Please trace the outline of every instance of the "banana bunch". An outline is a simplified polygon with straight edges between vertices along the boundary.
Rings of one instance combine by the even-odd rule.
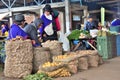
[[[61,68],[52,72],[46,72],[46,74],[50,77],[67,77],[71,76],[70,72],[65,68]]]
[[[43,68],[49,67],[53,67],[61,65],[63,63],[54,62],[50,63],[52,62],[47,62],[43,64],[42,67]]]

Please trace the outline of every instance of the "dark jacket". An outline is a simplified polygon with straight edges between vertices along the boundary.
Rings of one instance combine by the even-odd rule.
[[[91,22],[87,21],[84,26],[84,30],[90,31],[91,30],[96,28],[94,27],[96,27],[94,22]]]
[[[30,23],[32,24],[28,24],[24,29],[25,32],[27,33],[31,40],[35,40],[36,43],[35,46],[40,46],[41,45],[38,39],[37,26],[35,23]]]

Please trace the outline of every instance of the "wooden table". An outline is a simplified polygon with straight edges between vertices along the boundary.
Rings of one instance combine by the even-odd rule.
[[[86,41],[87,41],[88,44],[93,48],[96,49],[92,44],[88,42],[88,40],[96,40],[96,38],[82,38],[77,40],[79,40],[79,43],[73,48],[72,49],[73,41],[76,39],[71,40],[70,43],[71,51],[76,51],[80,45],[81,45],[83,40]]]

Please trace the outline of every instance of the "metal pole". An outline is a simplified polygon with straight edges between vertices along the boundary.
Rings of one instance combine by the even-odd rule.
[[[10,11],[9,13],[10,19],[9,17],[10,22],[10,26],[11,26],[13,22],[12,17],[12,11]]]
[[[52,3],[54,2],[51,0],[51,4]]]
[[[12,8],[12,7],[16,1],[17,0],[14,0],[10,7]]]
[[[33,1],[38,5],[40,4],[35,0]]]
[[[24,0],[24,6],[26,6],[26,1]]]
[[[6,7],[9,8],[9,4],[8,6],[4,0],[0,0],[4,3],[2,4],[5,4]]]
[[[8,0],[9,4],[10,7],[11,3],[10,0]]]
[[[82,0],[80,0],[80,4],[82,7]]]

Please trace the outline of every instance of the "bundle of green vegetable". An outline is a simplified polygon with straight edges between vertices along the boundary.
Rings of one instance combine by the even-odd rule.
[[[67,38],[70,40],[77,39],[75,40],[79,39],[80,34],[82,33],[86,35],[86,36],[90,36],[89,32],[84,30],[73,30],[70,35],[69,34]]]
[[[75,39],[79,39],[80,34],[80,30],[73,30],[69,36],[67,38],[70,40]]]
[[[52,78],[48,77],[48,75],[44,73],[38,73],[40,74],[36,73],[38,74],[30,75],[26,76],[23,80],[54,80]]]

